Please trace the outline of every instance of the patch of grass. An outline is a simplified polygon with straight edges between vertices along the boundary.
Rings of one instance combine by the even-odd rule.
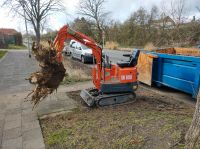
[[[19,45],[9,44],[8,47],[8,49],[25,49],[28,48],[24,45]]]
[[[53,132],[48,135],[47,140],[48,144],[51,145],[59,144],[63,144],[68,136],[72,133],[71,132],[69,129],[58,129],[58,131]]]
[[[43,120],[42,124],[46,126],[47,124],[49,130],[44,131],[56,131],[66,129],[72,133],[62,136],[66,133],[56,133],[56,138],[63,138],[63,141],[57,141],[57,143],[68,148],[72,148],[74,147],[78,149],[87,148],[95,148],[99,149],[104,148],[109,148],[113,149],[118,148],[128,149],[132,149],[142,148],[146,144],[145,137],[149,137],[156,140],[159,138],[166,138],[164,142],[160,142],[163,143],[172,142],[180,139],[180,130],[175,129],[176,125],[175,123],[171,124],[166,124],[172,118],[167,116],[170,114],[164,112],[162,115],[165,115],[165,118],[161,117],[157,118],[153,111],[147,110],[149,112],[136,111],[135,114],[126,114],[131,112],[124,107],[122,111],[118,112],[120,108],[110,109],[95,109],[87,111],[80,110],[72,113],[68,115],[64,115],[54,120],[53,124],[48,121],[44,122]],[[52,148],[52,141],[49,141],[49,137],[47,137],[46,143],[48,147],[47,148]],[[165,125],[159,124],[158,125],[159,121],[165,123]],[[162,130],[162,134],[158,134],[158,130]],[[150,142],[154,144],[158,142]],[[177,117],[177,120],[182,120]],[[169,134],[168,132],[174,132]]]
[[[172,131],[171,137],[172,135],[172,139],[177,140],[179,138],[181,138],[181,132],[179,131],[174,131],[173,133]]]
[[[90,78],[84,74],[81,74],[84,72],[81,70],[78,70],[70,72],[70,75],[66,75],[63,80],[61,84],[73,84],[79,82],[89,81],[91,78]]]
[[[161,103],[157,101],[162,97],[158,96],[155,96],[155,94],[145,90],[140,89],[137,93],[137,102],[127,105],[113,107],[93,108],[88,108],[83,105],[79,106],[79,109],[76,109],[70,113],[62,115],[52,118],[45,119],[41,121],[41,125],[45,142],[47,148],[59,148],[54,146],[49,142],[49,133],[65,130],[69,131],[68,135],[64,135],[64,140],[60,141],[59,146],[63,146],[65,148],[73,148],[80,149],[84,148],[93,149],[109,148],[113,149],[117,149],[121,148],[126,149],[149,148],[161,148],[163,149],[168,148],[175,143],[180,141],[186,132],[190,124],[192,118],[190,114],[188,115],[189,111],[193,108],[184,108],[182,111],[177,109],[169,110],[165,110],[165,107],[162,111],[155,109]],[[79,96],[80,92],[68,92],[69,97],[77,100],[81,100]],[[176,148],[180,148],[184,147],[184,142],[181,142],[174,147]],[[55,133],[58,135],[63,136],[63,133]],[[154,94],[154,99],[149,98]],[[169,104],[166,104],[166,106],[173,106]]]
[[[107,41],[105,45],[106,50],[107,49],[116,50],[119,48],[119,44],[117,42],[111,41]]]
[[[81,68],[81,66],[79,67],[74,67],[74,66],[70,60],[65,60],[64,63],[64,65],[66,69],[66,75],[61,84],[73,84],[77,82],[81,82],[91,80],[91,76],[90,76],[87,74],[86,73],[84,69],[86,67]]]
[[[8,52],[6,51],[0,51],[0,59]]]

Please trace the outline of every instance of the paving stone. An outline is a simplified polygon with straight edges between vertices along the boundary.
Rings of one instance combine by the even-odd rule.
[[[6,109],[8,110],[12,109],[21,108],[21,104],[19,103],[17,104],[13,103],[15,104],[11,103],[9,104],[8,104]]]
[[[1,149],[2,142],[3,138],[3,129],[0,129],[0,149]]]
[[[4,113],[0,113],[0,120],[4,120],[5,116],[5,114]]]
[[[2,149],[22,149],[22,137],[20,137],[13,139],[9,139],[2,142]]]
[[[4,121],[5,120],[0,120],[0,129],[3,129]]]
[[[8,107],[11,106],[9,107],[17,106],[21,106],[21,102],[22,98],[20,97],[15,96],[11,95],[13,96],[9,97],[9,103]]]
[[[45,146],[43,142],[43,139],[39,139],[41,138],[27,141],[23,141],[23,149],[45,149]]]
[[[19,114],[6,114],[5,120],[6,122],[10,121],[14,121],[19,120],[21,121],[21,113],[17,113]]]
[[[29,59],[27,55],[28,51],[19,52],[15,52],[9,51],[4,61],[2,61],[0,65],[0,69],[5,71],[0,71],[0,75],[2,78],[0,81],[0,90],[1,94],[0,99],[0,149],[20,149],[25,148],[44,149],[44,145],[39,123],[37,119],[37,114],[32,114],[37,112],[32,112],[32,105],[28,102],[24,102],[24,98],[27,94],[26,90],[27,92],[32,86],[28,84],[25,79],[25,74],[29,74],[35,70],[37,70],[38,66],[35,62],[37,62],[33,59]],[[23,125],[24,133],[24,141],[22,135],[22,121],[24,122]],[[23,74],[19,74],[23,71],[21,70],[27,70]],[[21,118],[23,114],[23,119]]]
[[[25,132],[22,134],[23,140],[24,141],[30,141],[33,140],[31,141],[38,139],[43,139],[42,132],[41,134],[41,129],[40,128],[36,128]]]
[[[21,119],[18,119],[14,121],[8,121],[4,123],[4,130],[6,130],[14,128],[21,127]]]
[[[6,102],[2,102],[4,101],[0,102],[0,113],[5,113],[5,111],[7,107],[7,106]],[[1,100],[2,100],[2,99],[1,98]]]
[[[35,113],[32,113],[28,114],[22,115],[22,123],[29,122],[33,121],[38,120],[37,114]]]
[[[6,114],[21,114],[22,111],[21,108],[14,108],[16,109],[12,109],[6,110]]]
[[[29,122],[24,122],[22,125],[22,132],[25,132],[36,128],[40,128],[39,121],[37,120]]]
[[[32,109],[33,105],[28,101],[26,102],[22,102],[22,109]]]
[[[22,112],[22,116],[29,114],[36,113],[33,109],[32,111],[32,108],[26,108],[28,109],[23,109]]]
[[[0,110],[0,114],[5,114],[5,111],[7,110],[1,109]]]
[[[3,140],[12,139],[17,138],[21,136],[22,136],[22,134],[21,127],[16,127],[18,128],[14,128],[6,130],[3,132]]]

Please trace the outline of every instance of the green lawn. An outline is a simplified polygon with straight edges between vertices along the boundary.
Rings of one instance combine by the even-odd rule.
[[[24,45],[19,45],[9,44],[8,47],[8,49],[25,49],[28,48]]]
[[[6,51],[0,51],[0,59],[8,52]]]

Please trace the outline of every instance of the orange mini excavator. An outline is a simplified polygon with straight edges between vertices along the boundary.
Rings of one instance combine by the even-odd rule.
[[[96,65],[92,69],[92,77],[95,88],[84,90],[82,90],[80,95],[85,102],[86,102],[88,106],[93,106],[95,105],[100,106],[104,106],[118,104],[134,100],[136,96],[134,92],[137,88],[138,84],[137,79],[137,71],[136,66],[138,57],[140,51],[135,51],[130,55],[123,55],[130,57],[130,61],[123,61],[116,64],[111,64],[108,57],[102,57],[102,49],[94,40],[79,32],[75,31],[71,29],[66,25],[59,30],[57,35],[53,43],[54,46],[57,52],[57,57],[58,61],[62,61],[62,52],[64,45],[64,41],[69,38],[73,39],[88,47],[92,49],[92,53],[96,61]]]

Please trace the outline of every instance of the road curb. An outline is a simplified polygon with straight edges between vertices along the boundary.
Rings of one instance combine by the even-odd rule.
[[[0,63],[4,60],[7,55],[9,51],[7,51],[4,56],[0,59]]]

